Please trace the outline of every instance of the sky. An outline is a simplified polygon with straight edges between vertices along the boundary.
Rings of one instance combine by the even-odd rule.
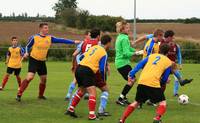
[[[146,19],[173,19],[182,18],[199,17],[200,19],[200,1],[198,0],[137,0],[137,18]],[[78,3],[79,8],[89,10],[90,13],[94,15],[104,15],[121,16],[127,19],[133,18],[134,14],[134,0],[77,0],[79,4]],[[55,15],[55,12],[51,9],[58,0],[0,0],[0,13],[3,13],[3,15],[11,15],[14,11],[17,15],[23,12],[27,12],[29,16],[36,16],[38,12],[42,15],[53,16]]]

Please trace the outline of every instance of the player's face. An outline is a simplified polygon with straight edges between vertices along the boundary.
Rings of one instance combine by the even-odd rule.
[[[162,41],[164,38],[164,33],[160,33],[159,35],[158,33],[157,39],[158,37],[158,41]]]
[[[17,39],[13,39],[12,41],[12,45],[15,46],[19,45],[18,44],[18,40]]]
[[[43,35],[47,35],[49,31],[49,29],[48,25],[44,25],[40,30],[40,31]]]
[[[123,31],[124,33],[129,34],[130,30],[130,24],[126,24]]]
[[[109,42],[108,44],[107,42],[105,49],[108,50],[111,48],[111,42]]]
[[[90,33],[86,34],[88,35],[85,35],[85,39],[90,39]]]

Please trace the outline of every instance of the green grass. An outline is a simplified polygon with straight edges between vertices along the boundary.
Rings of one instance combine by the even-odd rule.
[[[68,86],[71,81],[73,76],[70,71],[71,63],[57,62],[48,62],[48,83],[46,91],[47,101],[41,101],[37,100],[39,79],[37,75],[25,92],[21,103],[16,102],[15,98],[17,91],[17,83],[14,77],[12,76],[9,81],[4,91],[0,92],[0,123],[88,123],[91,122],[87,120],[87,115],[88,111],[87,106],[87,101],[82,101],[76,109],[77,114],[82,117],[78,119],[73,119],[67,116],[63,115],[66,107],[66,103],[64,99]],[[200,97],[199,99],[200,91],[200,82],[199,84],[200,76],[200,64],[184,64],[183,75],[188,78],[191,77],[195,79],[191,85],[180,88],[180,94],[184,93],[188,95],[192,104],[184,106],[177,104],[176,98],[172,97],[173,88],[173,80],[167,88],[166,92],[166,96],[168,100],[168,107],[166,115],[162,118],[165,123],[200,123]],[[112,117],[105,118],[104,120],[98,122],[107,123],[117,123],[117,121],[123,112],[124,108],[119,106],[114,103],[119,94],[125,82],[117,72],[113,64],[112,65],[112,72],[110,77],[108,83],[110,90],[110,94],[108,106],[107,111],[112,112]],[[137,110],[128,118],[127,123],[150,123],[155,113],[154,108],[146,106],[141,110]],[[136,88],[136,84],[131,91],[128,96],[131,101],[133,101],[135,96]],[[27,64],[23,64],[24,68],[21,75],[23,79],[26,75],[27,69]],[[0,65],[1,71],[0,76],[1,74],[2,78],[6,68],[2,62]]]

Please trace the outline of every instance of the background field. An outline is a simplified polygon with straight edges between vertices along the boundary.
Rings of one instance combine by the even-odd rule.
[[[176,32],[176,36],[180,39],[184,40],[200,42],[200,36],[199,32],[200,28],[200,24],[188,24],[170,23],[138,23],[137,26],[137,32],[139,35],[143,34],[147,34],[151,33],[157,28],[161,28],[165,30],[170,29],[174,30]],[[10,41],[10,37],[14,35],[17,36],[18,36],[21,41],[27,41],[30,36],[34,34],[38,33],[38,24],[41,22],[0,22],[0,28],[1,26],[0,35],[0,43]],[[50,34],[60,37],[75,39],[82,39],[84,30],[79,30],[52,23],[50,23]]]
[[[90,123],[87,119],[87,101],[81,101],[80,105],[77,108],[76,112],[81,118],[77,119],[73,119],[63,114],[65,110],[66,106],[66,102],[64,100],[67,88],[72,79],[72,75],[70,69],[71,63],[59,62],[48,62],[48,83],[46,93],[48,100],[44,101],[37,100],[38,89],[38,85],[39,81],[37,76],[32,82],[27,90],[24,95],[21,103],[16,102],[15,98],[17,91],[17,83],[14,77],[11,77],[10,81],[9,81],[5,91],[0,92],[0,123],[76,123]],[[164,123],[200,123],[200,117],[199,119],[200,109],[200,97],[199,99],[200,91],[199,86],[200,72],[200,64],[184,64],[183,75],[186,77],[190,77],[194,78],[194,82],[190,86],[186,86],[180,89],[180,94],[185,93],[190,97],[191,104],[184,106],[177,104],[177,99],[172,96],[172,90],[173,82],[169,84],[166,91],[166,95],[168,102],[168,109],[166,114],[163,118]],[[125,82],[117,72],[113,64],[111,64],[112,72],[109,78],[108,82],[110,89],[110,94],[108,106],[108,110],[112,115],[112,117],[105,118],[101,123],[116,123],[122,112],[125,109],[115,104],[115,101],[118,96],[121,89]],[[151,123],[154,115],[154,107],[143,106],[145,107],[141,110],[135,111],[133,115],[131,115],[127,121],[127,123]],[[129,95],[131,101],[135,98],[136,85],[135,85]],[[1,77],[3,75],[6,68],[3,63],[0,63],[1,72],[0,73]],[[23,79],[26,73],[27,69],[27,64],[23,64],[24,68],[22,72]]]

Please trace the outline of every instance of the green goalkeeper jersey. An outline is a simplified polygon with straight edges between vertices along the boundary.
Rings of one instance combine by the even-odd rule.
[[[119,34],[116,40],[115,47],[116,52],[115,61],[115,65],[117,69],[122,67],[126,65],[130,65],[130,62],[131,58],[135,52],[135,49],[131,47],[130,42],[128,35],[124,34],[120,33],[122,34]]]

